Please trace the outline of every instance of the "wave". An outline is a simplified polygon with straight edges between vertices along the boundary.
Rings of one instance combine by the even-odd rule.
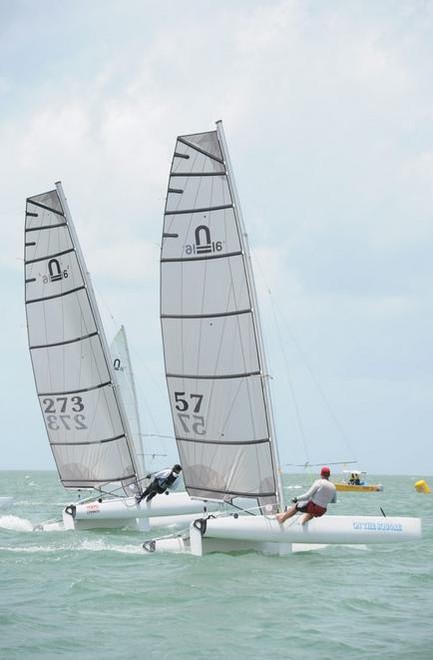
[[[47,553],[71,551],[84,552],[114,552],[124,554],[133,554],[147,556],[142,550],[141,543],[125,545],[121,545],[107,542],[102,539],[85,539],[78,543],[67,543],[59,545],[39,545],[23,547],[24,546],[6,547],[0,546],[0,551],[6,551],[18,553]]]
[[[6,530],[24,532],[29,532],[33,531],[33,524],[30,520],[16,516],[12,515],[7,515],[5,516],[0,516],[0,527]]]

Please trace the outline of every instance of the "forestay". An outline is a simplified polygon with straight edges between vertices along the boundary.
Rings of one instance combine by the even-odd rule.
[[[141,426],[134,377],[125,328],[122,325],[116,334],[110,346],[110,350],[114,372],[128,420],[132,438],[134,443],[135,451],[139,461],[140,474],[144,478],[145,468]]]
[[[49,439],[61,481],[66,488],[98,487],[103,483],[119,481],[133,489],[138,475],[137,463],[125,416],[114,383],[110,358],[92,289],[60,183],[55,185],[57,189],[27,199],[25,231],[25,296],[29,345],[38,396]]]
[[[274,444],[267,382],[260,342],[259,323],[255,308],[254,288],[232,180],[221,127],[216,131],[178,137],[171,167],[165,211],[161,255],[161,319],[167,382],[176,438],[187,492],[192,496],[230,501],[237,497],[254,498],[269,511],[282,500]]]

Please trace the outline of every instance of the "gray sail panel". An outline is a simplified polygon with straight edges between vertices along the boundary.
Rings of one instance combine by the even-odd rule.
[[[164,225],[165,239],[175,238],[179,240],[166,240],[163,244],[162,259],[191,259],[195,257],[200,258],[207,255],[216,256],[222,253],[239,253],[241,249],[232,207],[222,208],[223,204],[212,206],[213,210],[195,212],[167,214]],[[174,195],[169,194],[168,201]],[[187,205],[191,210],[190,203]]]
[[[165,214],[185,212],[185,211],[210,207],[227,206],[231,206],[231,200],[230,193],[225,175],[223,174],[217,176],[201,177],[171,177],[169,183],[167,204]],[[194,210],[195,214],[201,211]]]
[[[199,150],[201,150],[213,157],[221,161],[223,160],[223,156],[219,142],[215,138],[215,132],[205,132],[203,133],[199,133],[182,136],[178,138],[179,142],[187,143]]]
[[[91,488],[93,484],[124,481],[135,477],[133,465],[123,462],[128,454],[127,440],[124,436],[111,441],[96,444],[78,445],[69,443],[65,445],[57,444],[52,445],[53,454],[57,465],[62,465],[62,479],[64,486],[74,488],[86,486]]]
[[[199,444],[187,442],[179,439],[178,445],[181,464],[186,466],[183,471],[183,476],[186,487],[191,496],[230,500],[237,497],[251,497],[255,499],[263,497],[272,497],[275,493],[275,482],[272,477],[272,465],[269,442],[265,441],[250,447],[248,452],[242,444],[235,444],[228,446],[224,444],[204,443]]]
[[[26,254],[27,263],[33,262],[42,259],[46,259],[47,255],[55,256],[73,248],[69,232],[66,224],[58,224],[51,227],[50,232],[42,229],[37,229],[27,232],[25,236]]]
[[[66,487],[97,487],[114,479],[128,483],[135,480],[136,471],[126,435],[126,430],[117,401],[100,328],[91,303],[85,265],[74,241],[73,227],[68,220],[68,216],[57,190],[27,199],[25,231],[25,296],[29,345],[38,396],[50,443],[61,479]]]
[[[98,330],[90,307],[86,290],[82,288],[73,295],[64,295],[60,306],[58,298],[52,298],[44,301],[44,304],[27,304],[27,312],[30,348],[47,344],[49,345],[66,341],[72,341],[78,338],[90,335]]]
[[[176,143],[171,172],[172,175],[185,174],[185,175],[198,173],[203,174],[210,174],[225,173],[225,166],[219,159],[215,159],[212,152],[215,148],[213,138],[206,146],[205,153],[194,148],[192,142],[187,144],[179,140]]]
[[[162,319],[162,324],[166,349],[165,356],[167,373],[217,377],[235,373],[242,374],[247,374],[259,371],[258,359],[255,341],[254,329],[250,312],[246,314],[205,318],[192,318]]]
[[[239,442],[243,443],[254,442],[267,437],[267,428],[264,404],[261,394],[261,379],[259,375],[252,375],[248,377],[188,379],[168,375],[167,381],[176,437],[189,439],[196,442]]]
[[[102,384],[110,381],[110,376],[98,335],[89,338],[85,338],[75,342],[62,344],[39,348],[31,349],[31,354],[35,375],[36,384],[38,392],[50,394],[73,392],[88,389],[96,388]]]
[[[262,380],[263,376],[259,353],[244,252],[221,148],[216,132],[178,137],[169,180],[161,254],[161,320],[167,381],[175,432],[187,490],[193,496],[229,500],[239,497],[250,497],[273,505],[278,499]]]
[[[65,443],[76,444],[97,442],[124,435],[122,421],[117,408],[112,386],[109,382],[104,386],[71,394],[39,394],[39,400],[42,412],[49,434],[51,443]]]
[[[243,257],[240,253],[227,258],[205,259],[177,262],[163,262],[161,269],[161,315],[190,315],[228,313],[251,308],[247,284],[244,275]],[[164,243],[174,239],[163,239]],[[211,286],[212,294],[208,293]]]
[[[27,287],[26,303],[31,304],[44,298],[53,298],[54,296],[67,295],[68,293],[84,286],[84,280],[74,251],[67,251],[67,252],[57,256],[39,260],[35,262],[26,263],[26,281]]]

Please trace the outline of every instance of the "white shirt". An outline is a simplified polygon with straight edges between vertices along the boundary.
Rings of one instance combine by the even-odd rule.
[[[161,470],[153,474],[153,477],[156,479],[165,479],[169,476],[171,472],[171,468],[167,468],[162,470]]]
[[[299,500],[310,500],[319,506],[326,508],[329,503],[336,503],[336,489],[333,483],[326,479],[317,479],[307,492],[297,498]]]
[[[164,480],[172,473],[172,469],[171,468],[167,468],[153,474],[153,478],[159,481],[163,481]],[[170,490],[176,490],[179,484],[178,476],[177,474],[175,481],[169,486]]]

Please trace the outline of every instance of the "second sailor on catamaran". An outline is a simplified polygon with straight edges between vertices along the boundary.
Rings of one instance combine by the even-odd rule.
[[[336,502],[336,489],[334,484],[329,481],[330,473],[329,467],[324,466],[321,470],[321,478],[315,481],[309,490],[301,496],[293,498],[294,506],[287,510],[287,511],[276,516],[277,521],[282,524],[288,519],[298,513],[306,513],[301,523],[304,525],[314,517],[321,517],[326,513],[328,504]]]
[[[173,490],[177,484],[176,483],[182,469],[179,464],[175,464],[171,469],[169,468],[162,470],[153,474],[153,478],[149,485],[145,490],[137,499],[137,504],[141,502],[145,497],[147,502],[151,501],[157,494],[162,494],[168,489]],[[149,478],[152,475],[148,475]]]

